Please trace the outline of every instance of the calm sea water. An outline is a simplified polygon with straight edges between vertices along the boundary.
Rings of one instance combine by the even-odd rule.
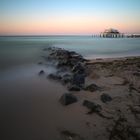
[[[48,46],[53,46],[67,49],[76,51],[84,56],[84,57],[89,58],[94,58],[103,57],[101,58],[109,57],[113,57],[134,56],[139,56],[140,54],[140,39],[138,38],[93,38],[90,36],[50,36],[46,37],[0,37],[0,68],[4,67],[8,65],[10,66],[24,63],[28,62],[34,62],[40,54],[39,54],[41,49],[40,48]]]

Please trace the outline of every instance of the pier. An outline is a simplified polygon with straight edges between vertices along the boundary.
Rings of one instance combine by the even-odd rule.
[[[140,34],[129,34],[121,33],[117,30],[112,28],[108,29],[107,29],[103,32],[102,32],[98,35],[92,35],[92,37],[96,37],[107,38],[140,38]]]

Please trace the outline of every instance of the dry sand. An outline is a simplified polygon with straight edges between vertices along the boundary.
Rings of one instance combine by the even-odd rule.
[[[80,136],[74,133],[67,130],[62,133],[65,140],[77,139],[102,140],[136,140],[140,139],[140,57],[128,57],[126,58],[115,58],[90,60],[86,63],[88,76],[86,79],[86,86],[93,83],[100,87],[101,89],[93,92],[87,91],[74,92],[72,93],[78,97],[80,103],[72,104],[75,109],[78,105],[81,111],[83,107],[81,105],[83,100],[85,99],[98,104],[102,106],[101,116],[97,113],[87,114],[88,117],[85,117],[85,125],[86,123],[85,131],[90,133],[86,139],[83,135],[85,134],[80,134]],[[104,93],[109,94],[112,99],[111,101],[104,103],[101,100],[101,95]]]

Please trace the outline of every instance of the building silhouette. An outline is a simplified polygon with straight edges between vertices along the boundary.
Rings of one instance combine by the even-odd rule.
[[[124,37],[124,34],[119,32],[118,30],[111,28],[110,29],[106,29],[105,31],[100,34],[100,37],[111,38],[115,38]]]

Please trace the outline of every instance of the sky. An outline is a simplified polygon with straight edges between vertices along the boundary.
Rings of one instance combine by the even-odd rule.
[[[111,28],[119,29],[118,30],[123,33],[140,33],[140,0],[0,0],[0,35],[60,35],[66,34],[69,35],[76,34],[80,35],[93,34],[98,34],[106,29]]]

